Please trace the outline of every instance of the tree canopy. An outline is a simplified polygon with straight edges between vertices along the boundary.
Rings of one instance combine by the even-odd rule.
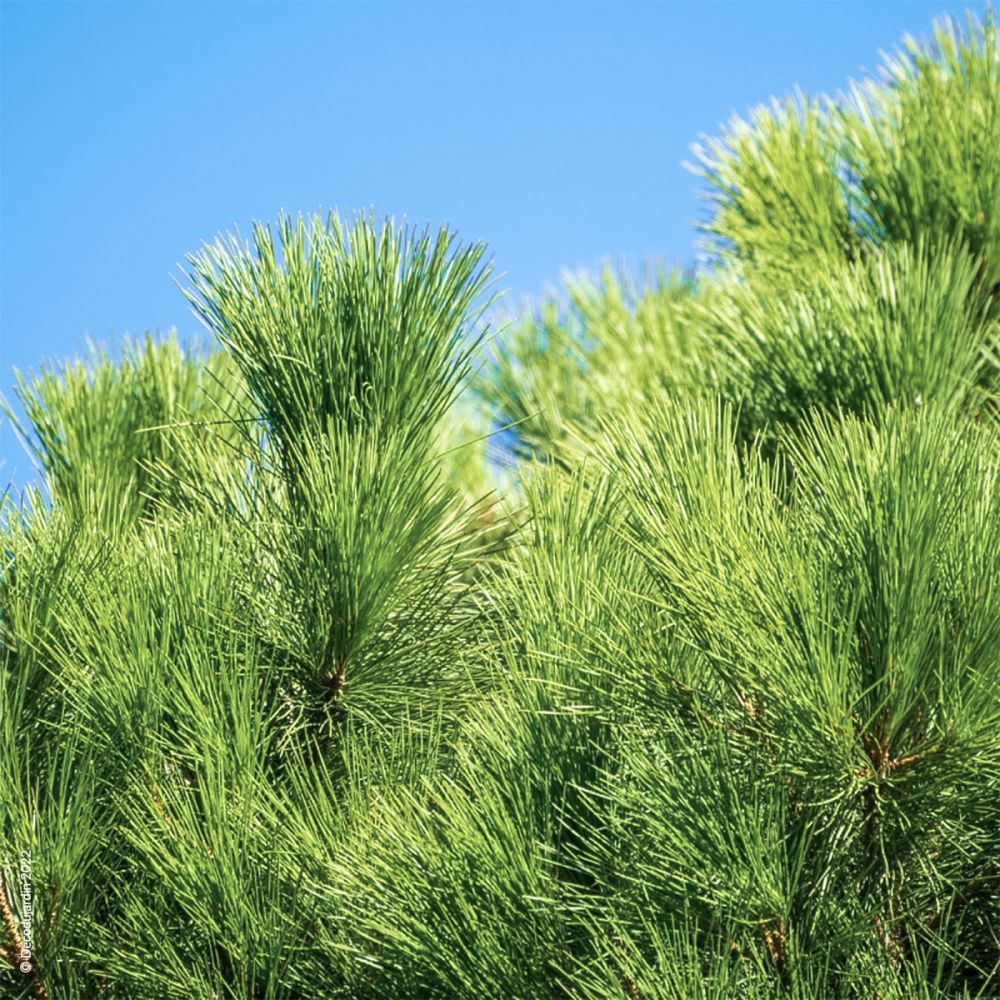
[[[578,275],[562,293],[499,326],[486,248],[372,216],[289,217],[204,246],[189,258],[181,287],[213,340],[205,350],[152,338],[17,378],[21,434],[40,471],[40,487],[3,499],[0,611],[0,992],[9,997],[204,998],[650,998],[976,998],[1000,989],[1000,50],[992,17],[905,42],[879,73],[834,98],[799,95],[760,108],[695,148],[708,205],[700,240],[708,262],[692,273]]]

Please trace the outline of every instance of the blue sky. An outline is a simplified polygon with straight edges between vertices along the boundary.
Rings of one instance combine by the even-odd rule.
[[[799,85],[808,93],[837,91],[853,76],[878,66],[880,49],[892,49],[906,31],[926,35],[935,16],[966,9],[946,2],[844,3],[206,3],[35,3],[4,0],[2,9],[2,121],[0,125],[0,390],[10,396],[11,370],[80,352],[88,335],[107,343],[147,330],[199,332],[173,280],[185,255],[219,232],[288,211],[373,209],[421,224],[448,222],[463,238],[488,240],[511,305],[538,295],[568,269],[655,257],[672,264],[693,262],[698,180],[682,168],[692,142],[736,113]],[[0,481],[24,482],[31,469],[6,425],[0,431]]]

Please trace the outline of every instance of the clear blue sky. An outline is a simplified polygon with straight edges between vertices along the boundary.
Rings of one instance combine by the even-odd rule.
[[[541,293],[565,268],[594,267],[604,258],[689,263],[699,205],[696,179],[680,166],[701,132],[711,133],[732,114],[799,85],[807,92],[835,92],[909,32],[927,34],[935,16],[965,10],[956,3],[452,3],[36,3],[2,0],[2,216],[0,276],[0,389],[9,397],[12,370],[80,352],[88,334],[106,343],[148,329],[195,334],[199,331],[172,279],[185,255],[221,231],[289,211],[372,208],[423,223],[449,222],[465,238],[486,238],[513,302]],[[31,470],[6,426],[0,432],[0,481],[25,481]]]

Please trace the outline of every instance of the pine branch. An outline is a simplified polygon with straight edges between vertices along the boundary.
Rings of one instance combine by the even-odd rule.
[[[862,778],[869,778],[885,776],[898,770],[921,762],[926,759],[926,755],[921,753],[913,754],[894,759],[887,759],[884,753],[875,755],[879,762],[877,769],[861,768],[854,771],[855,775]]]
[[[23,950],[23,944],[7,891],[4,875],[0,871],[0,917],[15,955]]]
[[[784,921],[779,920],[777,926],[773,928],[766,925],[761,927],[763,941],[770,957],[780,974],[783,978],[787,970],[787,959],[786,955]]]
[[[47,993],[33,956],[29,959],[20,958],[24,952],[24,943],[17,925],[3,873],[0,871],[0,921],[3,925],[10,943],[10,949],[3,949],[3,956],[16,968],[22,971],[32,982],[32,996],[39,1000],[47,1000]],[[25,963],[30,967],[24,972]]]

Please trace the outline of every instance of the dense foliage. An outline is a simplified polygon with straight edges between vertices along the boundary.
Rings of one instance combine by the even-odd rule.
[[[1000,60],[994,24],[971,21],[904,47],[875,78],[833,101],[798,98],[757,111],[699,149],[700,170],[713,197],[703,236],[709,263],[697,273],[573,280],[566,293],[490,336],[482,320],[493,305],[484,247],[370,218],[284,219],[193,255],[182,284],[217,346],[206,354],[151,340],[18,380],[24,435],[45,485],[5,504],[0,592],[0,992],[9,997],[221,998],[916,998],[996,996],[1000,986]]]

